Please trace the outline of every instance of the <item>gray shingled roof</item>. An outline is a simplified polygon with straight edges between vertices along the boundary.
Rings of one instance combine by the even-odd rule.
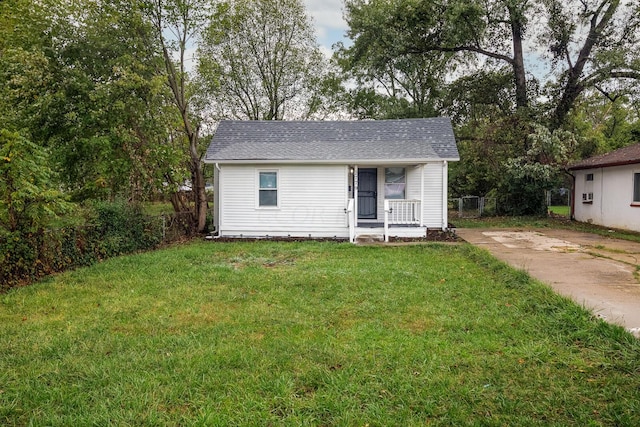
[[[570,170],[575,170],[595,168],[610,166],[617,166],[629,164],[635,164],[640,163],[640,142],[611,152],[606,154],[595,156],[581,161],[571,165],[567,168]]]
[[[211,163],[228,161],[249,162],[305,161],[320,162],[345,161],[397,161],[460,160],[450,119],[439,116],[439,118],[369,121],[222,121],[219,125],[205,156],[205,162]]]

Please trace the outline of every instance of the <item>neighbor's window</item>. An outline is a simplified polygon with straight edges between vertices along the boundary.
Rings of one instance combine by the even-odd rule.
[[[590,173],[585,175],[585,180],[588,181],[593,181],[594,179],[594,174],[592,173]]]
[[[394,167],[390,168],[385,168],[385,199],[405,199],[406,176],[405,172],[405,168],[399,167]]]
[[[278,173],[275,171],[259,172],[259,207],[276,207],[278,200]]]
[[[633,202],[636,203],[640,203],[640,173],[634,173],[634,177],[633,196]]]

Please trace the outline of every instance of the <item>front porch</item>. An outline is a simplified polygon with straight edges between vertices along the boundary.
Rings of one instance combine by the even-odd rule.
[[[355,204],[355,199],[349,199],[347,211],[349,230],[349,239],[353,244],[360,238],[376,241],[383,241],[388,242],[390,237],[405,238],[416,238],[425,237],[427,228],[421,224],[421,200],[384,200],[384,217],[382,222],[371,220],[356,219]]]

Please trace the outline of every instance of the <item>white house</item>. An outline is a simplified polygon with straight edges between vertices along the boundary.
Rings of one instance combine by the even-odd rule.
[[[602,155],[587,159],[572,165],[568,168],[574,177],[574,188],[572,208],[572,217],[579,221],[592,223],[608,227],[640,231],[640,143]]]
[[[205,162],[214,165],[214,224],[217,235],[223,237],[280,237],[341,238],[355,241],[358,236],[367,235],[377,238],[425,236],[427,228],[447,229],[447,188],[448,162],[460,160],[449,118],[367,121],[224,121],[220,123],[205,156]]]

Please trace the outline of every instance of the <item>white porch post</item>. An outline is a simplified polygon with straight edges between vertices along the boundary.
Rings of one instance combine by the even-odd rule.
[[[390,203],[388,199],[384,199],[384,241],[387,242],[389,241],[389,219]]]
[[[442,173],[442,230],[444,231],[448,226],[448,167],[448,163],[446,160],[443,162]]]
[[[421,180],[420,201],[420,227],[424,227],[424,213],[425,205],[424,189],[425,185],[424,180],[425,173],[424,175],[425,164],[423,164],[421,168]]]
[[[358,192],[359,188],[358,175],[358,166],[354,164],[354,173],[353,180],[354,190],[353,194],[354,200],[355,222],[355,226],[357,229],[358,223]]]

